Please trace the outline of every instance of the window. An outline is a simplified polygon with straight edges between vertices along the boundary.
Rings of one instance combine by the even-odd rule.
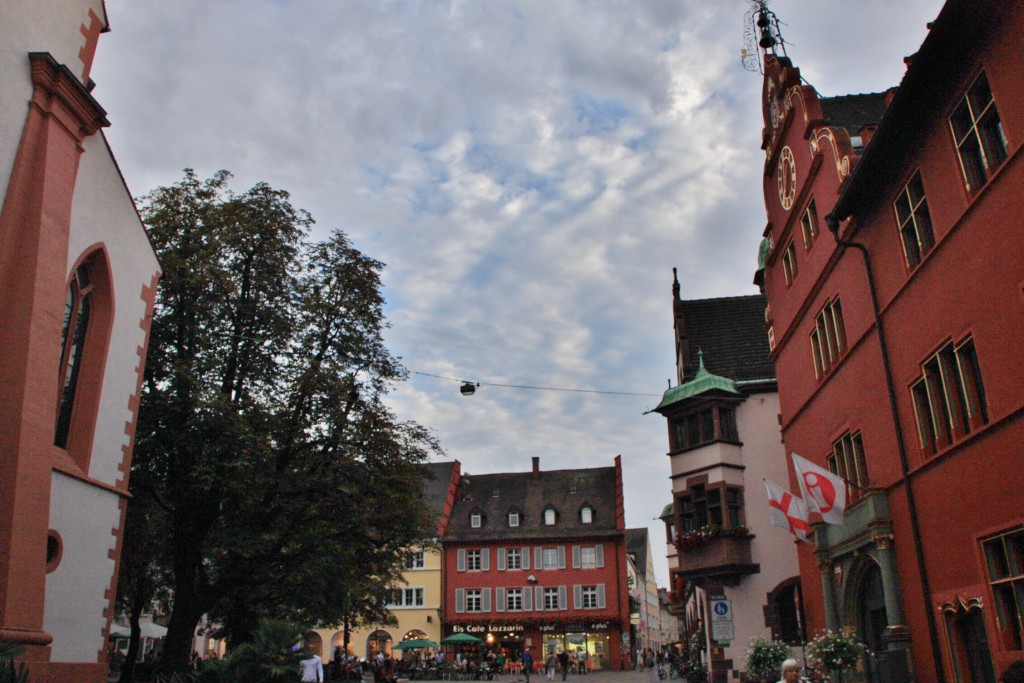
[[[510,588],[506,590],[506,609],[509,611],[521,611],[523,608],[523,589],[519,588]]]
[[[580,547],[580,564],[581,568],[597,568],[597,552],[596,547]]]
[[[695,530],[708,525],[716,525],[732,528],[742,526],[742,510],[743,506],[742,489],[734,488],[708,488],[704,485],[692,485],[688,494],[678,499],[683,533]]]
[[[542,569],[558,569],[558,554],[556,548],[544,548],[542,552]]]
[[[482,568],[482,550],[468,550],[466,553],[466,566],[468,571],[480,571]]]
[[[828,301],[815,319],[815,327],[810,336],[811,347],[816,377],[821,380],[838,362],[847,349],[847,342],[841,304],[837,299]]]
[[[479,612],[483,611],[482,596],[482,589],[465,589],[465,611],[470,612]]]
[[[425,568],[425,555],[424,551],[414,551],[407,556],[406,569],[410,570],[421,569]]]
[[[1014,650],[1024,649],[1024,639],[1021,632],[1024,627],[1024,528],[1019,528],[982,543],[987,566],[988,578],[992,588],[995,605],[998,636],[1003,645],[996,649]]]
[[[422,607],[424,604],[424,588],[404,588],[393,590],[389,607]]]
[[[785,281],[787,286],[792,284],[797,274],[797,267],[795,245],[794,241],[790,241],[785,250],[782,257]]]
[[[55,431],[54,444],[62,448],[67,447],[77,386],[93,302],[92,261],[86,261],[78,267],[68,288],[61,332],[61,352],[59,370],[59,396],[57,420]]]
[[[480,528],[482,525],[482,515],[479,513],[471,513],[471,528]]]
[[[906,263],[909,268],[914,268],[931,249],[934,245],[934,237],[933,230],[920,172],[917,171],[900,193],[894,205]]]
[[[672,427],[676,451],[695,447],[717,440],[723,440],[736,442],[739,440],[736,428],[735,409],[734,405],[719,405],[708,407],[677,419],[672,423]]]
[[[857,432],[853,433],[848,432],[833,444],[833,453],[827,457],[827,464],[830,471],[847,481],[846,492],[848,502],[855,500],[862,494],[862,490],[869,485],[869,480],[861,433]]]
[[[584,524],[591,524],[593,521],[593,509],[588,506],[584,506],[581,510],[581,522]]]
[[[951,117],[950,122],[968,191],[976,191],[986,184],[991,174],[1007,157],[1007,143],[1005,135],[987,78],[984,71],[974,82]]]
[[[811,199],[801,219],[801,225],[804,245],[806,250],[810,250],[819,232],[818,225],[818,219],[815,202]]]
[[[509,527],[518,527],[520,524],[520,517],[519,512],[515,511],[510,511],[508,514],[508,523]]]
[[[544,517],[543,515],[545,525],[554,525],[556,522],[556,512],[553,508],[549,508],[544,510]]]
[[[559,610],[559,592],[557,588],[543,588],[543,610]]]
[[[508,549],[506,552],[506,566],[508,570],[517,570],[522,569],[522,564],[521,549]]]
[[[598,607],[598,591],[597,586],[582,586],[582,608],[587,609],[593,609]]]
[[[972,338],[968,337],[957,346],[950,342],[922,364],[923,376],[911,388],[916,413],[920,446],[925,452],[934,453],[988,422],[987,405],[978,360]]]

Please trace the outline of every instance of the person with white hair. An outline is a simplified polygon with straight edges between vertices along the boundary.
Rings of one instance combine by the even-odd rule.
[[[800,666],[796,659],[790,658],[784,661],[781,666],[781,677],[779,683],[797,683],[800,679]]]

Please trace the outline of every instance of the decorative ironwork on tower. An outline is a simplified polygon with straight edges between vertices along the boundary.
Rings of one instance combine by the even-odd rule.
[[[768,9],[769,0],[751,0],[751,7],[744,15],[744,46],[741,52],[741,60],[745,69],[758,72],[763,74],[763,66],[761,56],[761,52],[786,56],[785,45],[780,28],[780,23],[775,13]]]

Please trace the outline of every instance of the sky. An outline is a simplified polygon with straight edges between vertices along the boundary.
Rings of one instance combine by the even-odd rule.
[[[656,518],[671,498],[666,421],[651,410],[675,376],[671,302],[672,267],[678,267],[683,299],[756,294],[752,281],[763,225],[760,75],[742,68],[747,0],[105,0],[112,31],[101,38],[92,74],[96,96],[112,124],[106,133],[133,196],[178,181],[187,166],[206,179],[221,168],[233,172],[236,192],[262,181],[285,191],[315,218],[314,238],[342,228],[361,251],[383,262],[389,347],[412,374],[389,397],[396,414],[432,428],[447,453],[469,473],[528,471],[537,455],[543,470],[609,466],[622,455],[627,527],[649,527],[658,584],[668,584],[664,527]],[[808,82],[825,96],[881,91],[900,83],[905,57],[917,51],[941,0],[772,0],[790,56]],[[473,396],[461,396],[459,379],[481,384]]]

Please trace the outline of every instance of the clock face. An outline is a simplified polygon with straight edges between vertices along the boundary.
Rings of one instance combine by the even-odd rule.
[[[784,209],[788,211],[792,208],[795,197],[796,187],[796,173],[795,160],[791,148],[787,146],[782,150],[778,167],[778,188],[780,201]]]

